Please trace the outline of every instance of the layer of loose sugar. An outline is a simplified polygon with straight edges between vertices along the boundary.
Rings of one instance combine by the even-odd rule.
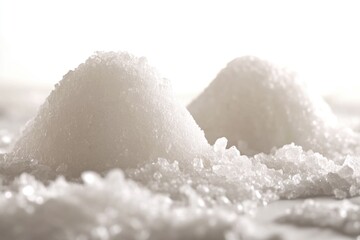
[[[202,207],[197,204],[192,204],[191,200],[182,202],[174,201],[166,195],[154,193],[130,180],[126,180],[121,170],[112,170],[103,179],[97,173],[87,172],[82,174],[82,184],[68,182],[63,178],[59,178],[47,186],[36,180],[28,174],[23,174],[11,184],[7,186],[0,185],[0,229],[2,238],[22,240],[29,239],[92,239],[96,240],[125,239],[232,239],[273,239],[271,234],[267,236],[253,231],[254,225],[251,219],[221,207],[209,208]],[[184,193],[184,198],[191,197]]]
[[[304,202],[289,209],[286,214],[278,218],[277,221],[281,223],[292,224],[303,226],[309,226],[332,229],[351,236],[360,236],[360,205],[359,201],[342,200],[342,201],[326,201],[308,199]]]
[[[252,157],[242,156],[234,146],[226,150],[226,139],[222,138],[217,140],[213,147],[212,156],[206,159],[196,158],[185,168],[179,168],[178,163],[160,159],[156,162],[150,163],[136,169],[126,171],[130,177],[142,183],[155,191],[170,194],[174,199],[178,199],[180,190],[188,192],[199,205],[209,206],[226,205],[232,208],[246,212],[251,212],[256,206],[265,204],[278,199],[290,199],[317,196],[334,196],[338,198],[342,198],[359,195],[360,169],[359,159],[348,156],[343,164],[338,164],[313,151],[304,151],[301,147],[293,145],[286,145],[269,155],[259,154]]]

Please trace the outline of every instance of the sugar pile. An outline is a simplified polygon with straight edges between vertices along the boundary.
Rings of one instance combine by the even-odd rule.
[[[137,166],[137,164],[162,157],[170,160],[187,161],[197,156],[201,156],[204,150],[209,146],[202,132],[186,109],[175,101],[169,82],[158,74],[155,69],[149,66],[145,58],[137,58],[125,53],[98,53],[91,57],[74,71],[70,71],[56,87],[41,108],[34,120],[26,127],[20,140],[16,143],[12,153],[8,158],[16,162],[29,165],[26,170],[32,161],[59,174],[72,177],[80,176],[82,171],[91,170],[102,172],[115,167],[120,167],[124,169]]]
[[[187,110],[176,102],[168,82],[160,77],[145,61],[124,53],[97,53],[74,71],[68,73],[48,98],[33,121],[29,123],[12,153],[0,156],[0,170],[3,175],[19,176],[13,181],[0,175],[0,232],[5,239],[104,239],[280,239],[278,235],[261,235],[260,224],[251,219],[257,208],[276,200],[320,196],[332,196],[343,198],[360,195],[360,182],[359,135],[348,129],[339,127],[334,116],[321,98],[311,95],[305,85],[267,63],[253,58],[242,58],[233,61],[195,102],[189,107],[206,132],[206,137],[215,144],[211,147]],[[81,176],[81,183],[67,181],[62,176],[52,181],[59,173],[69,177]],[[216,139],[218,133],[230,138],[230,145],[249,142],[240,146],[241,152],[234,146],[227,148],[228,140],[224,137]],[[342,227],[343,222],[335,222],[333,229]],[[305,216],[295,217],[293,222],[300,221]],[[246,81],[237,76],[247,76]],[[82,172],[89,169],[98,172]],[[114,168],[123,168],[103,173]],[[241,155],[245,152],[252,156]]]
[[[313,150],[333,159],[339,158],[343,161],[343,156],[360,152],[359,147],[360,138],[358,134],[353,133],[350,129],[339,126],[335,117],[326,103],[318,96],[312,93],[304,83],[293,73],[285,69],[280,68],[255,57],[241,57],[230,62],[200,96],[187,107],[196,121],[204,131],[209,142],[214,143],[217,138],[225,136],[229,141],[230,145],[238,146],[242,153],[251,154],[262,152],[269,153],[273,147],[280,147],[286,144],[294,143],[301,146],[306,150]]]

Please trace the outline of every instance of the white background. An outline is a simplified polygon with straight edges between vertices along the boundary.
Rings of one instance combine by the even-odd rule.
[[[324,95],[340,90],[348,95],[356,95],[360,81],[359,61],[360,51],[360,1],[341,0],[337,1],[292,1],[288,0],[280,1],[224,1],[135,1],[117,1],[63,0],[59,1],[45,0],[0,0],[0,83],[40,84],[53,84],[59,81],[66,72],[83,62],[95,51],[102,50],[127,51],[139,56],[146,56],[153,65],[166,77],[172,80],[176,93],[190,93],[197,92],[204,88],[229,61],[236,57],[250,54],[259,56],[297,71],[305,80],[316,87]]]

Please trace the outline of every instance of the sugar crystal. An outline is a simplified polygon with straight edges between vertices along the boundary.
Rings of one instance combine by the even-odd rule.
[[[351,202],[348,200],[336,201],[328,201],[318,200],[316,201],[305,201],[304,203],[296,205],[289,210],[286,214],[279,217],[277,221],[287,223],[304,226],[317,226],[323,228],[328,228],[336,230],[348,235],[352,236],[356,236],[360,235],[360,204]]]

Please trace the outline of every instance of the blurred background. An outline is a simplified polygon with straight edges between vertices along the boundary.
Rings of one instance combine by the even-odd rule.
[[[244,55],[255,55],[294,70],[329,102],[335,111],[343,121],[355,128],[359,127],[360,105],[360,73],[359,69],[360,47],[360,2],[356,0],[321,1],[305,0],[300,1],[282,0],[193,1],[145,0],[114,1],[108,0],[95,1],[89,0],[0,0],[0,140],[0,151],[17,133],[19,127],[35,114],[37,108],[49,93],[54,85],[70,70],[75,68],[96,51],[127,51],[139,56],[146,56],[152,65],[158,68],[162,75],[172,81],[174,91],[181,101],[185,104],[202,91],[225,65],[234,58]]]

